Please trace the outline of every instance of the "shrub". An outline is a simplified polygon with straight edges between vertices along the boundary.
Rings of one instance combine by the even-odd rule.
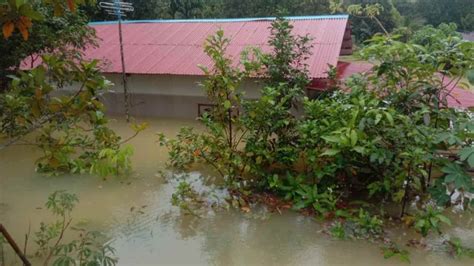
[[[248,53],[244,53],[243,68],[233,68],[231,60],[225,56],[226,41],[221,31],[207,40],[206,51],[215,63],[214,70],[204,70],[208,75],[204,88],[210,101],[216,104],[217,108],[200,119],[207,129],[204,133],[196,133],[186,129],[179,134],[177,140],[168,140],[161,136],[162,143],[170,147],[172,165],[188,165],[196,162],[211,165],[227,178],[230,189],[240,191],[247,197],[253,191],[270,191],[292,201],[294,209],[310,208],[312,212],[324,217],[339,217],[337,213],[347,213],[348,201],[355,199],[366,201],[374,199],[384,202],[401,203],[400,217],[405,215],[407,204],[417,196],[423,200],[432,198],[439,202],[448,203],[446,192],[460,191],[458,202],[470,202],[466,194],[473,190],[472,180],[465,171],[473,164],[474,121],[470,112],[450,109],[447,103],[450,87],[443,80],[447,77],[455,77],[474,67],[474,44],[448,37],[426,47],[398,41],[389,37],[377,36],[360,53],[361,57],[374,63],[373,71],[365,75],[354,76],[344,84],[333,84],[337,90],[318,99],[303,98],[302,93],[308,79],[304,60],[308,54],[308,37],[293,37],[289,23],[279,19],[273,23],[270,43],[274,52],[268,55],[254,49],[255,61],[249,59]],[[242,100],[237,89],[240,80],[257,73],[267,79],[260,99],[252,101]],[[357,216],[364,230],[380,232],[380,219],[370,216],[364,208]],[[440,150],[449,151],[458,150],[457,159],[449,161]],[[432,172],[440,168],[443,175],[435,180]],[[419,230],[423,233],[430,231],[435,225],[427,229],[420,221]],[[295,116],[295,108],[303,115]]]

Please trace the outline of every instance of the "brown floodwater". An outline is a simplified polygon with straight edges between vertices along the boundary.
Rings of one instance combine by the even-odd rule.
[[[156,132],[162,132],[171,137],[175,135],[181,126],[200,126],[193,120],[145,119],[150,125],[148,129],[130,142],[134,149],[133,164],[134,170],[128,177],[103,179],[98,177],[85,175],[72,175],[52,177],[35,174],[34,161],[40,154],[36,148],[25,146],[16,146],[0,151],[0,220],[22,247],[30,224],[32,233],[37,230],[41,221],[52,221],[51,215],[43,207],[48,195],[57,190],[66,190],[77,194],[81,201],[73,211],[74,223],[106,234],[119,259],[118,265],[275,265],[359,265],[404,264],[396,258],[385,261],[378,245],[366,241],[336,240],[322,233],[323,225],[313,219],[288,211],[281,214],[258,211],[246,214],[233,210],[210,211],[200,218],[184,214],[169,202],[177,182],[169,182],[158,172],[163,169],[168,153],[156,143]],[[447,256],[442,246],[443,238],[434,234],[426,241],[433,251],[405,247],[410,251],[412,265],[473,265],[474,261],[469,259],[453,259]],[[474,246],[474,224],[472,214],[452,214],[456,220],[454,227],[445,231],[449,235],[459,237],[468,245]],[[395,227],[388,229],[388,234],[403,247],[408,239],[419,237],[410,231]],[[112,127],[125,137],[133,133],[125,123],[119,119],[112,121]],[[8,246],[4,246],[7,265],[21,265]],[[201,173],[196,171],[189,174],[187,178],[198,188],[204,186],[199,182]],[[34,249],[34,242],[30,240],[30,256]]]

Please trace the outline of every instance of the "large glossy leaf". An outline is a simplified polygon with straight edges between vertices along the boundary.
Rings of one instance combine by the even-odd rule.
[[[447,183],[454,183],[455,187],[458,189],[462,188],[466,190],[470,189],[472,185],[472,179],[465,171],[461,166],[455,163],[449,163],[448,165],[441,169],[446,175],[444,181]]]
[[[474,147],[466,147],[461,150],[460,151],[459,153],[461,161],[467,161],[470,167],[474,167]]]

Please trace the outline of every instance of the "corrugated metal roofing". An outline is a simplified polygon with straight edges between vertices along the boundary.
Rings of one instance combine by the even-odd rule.
[[[342,80],[344,80],[350,77],[355,74],[359,74],[369,72],[373,67],[373,65],[369,63],[361,62],[348,62],[340,61],[337,66],[337,70],[338,78]]]
[[[447,79],[444,82],[447,87],[446,89],[449,91],[449,95],[447,97],[448,106],[454,108],[466,109],[469,108],[474,108],[474,92],[470,90],[465,89],[458,86],[455,86],[449,85],[451,80]]]
[[[247,46],[259,47],[266,51],[271,50],[267,43],[270,32],[269,27],[274,18],[255,18],[251,19],[223,19],[201,20],[162,20],[140,21],[125,21],[123,25],[124,50],[127,73],[138,74],[204,75],[198,65],[213,67],[210,59],[203,51],[203,45],[207,37],[213,34],[219,29],[223,29],[225,34],[230,40],[227,52],[228,56],[238,59],[241,51]],[[312,55],[308,60],[311,78],[327,78],[328,65],[337,65],[339,55],[348,19],[348,15],[338,15],[336,16],[295,17],[288,17],[294,27],[293,33],[299,35],[307,34],[314,38],[313,42]],[[86,50],[86,58],[101,59],[105,61],[104,73],[121,73],[120,53],[117,22],[101,22],[89,24],[97,30],[97,35],[101,40],[98,48]]]

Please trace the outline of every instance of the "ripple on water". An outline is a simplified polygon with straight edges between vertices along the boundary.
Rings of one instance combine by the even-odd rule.
[[[49,193],[61,188],[78,194],[80,202],[73,214],[76,220],[89,228],[105,232],[110,238],[120,260],[118,265],[168,265],[172,264],[215,265],[364,265],[401,264],[398,260],[384,260],[377,245],[361,241],[336,241],[318,232],[323,228],[318,222],[289,211],[278,214],[270,214],[261,209],[245,214],[231,210],[207,211],[202,219],[184,214],[169,202],[178,180],[185,177],[199,193],[210,193],[215,195],[207,204],[222,204],[227,192],[208,185],[199,172],[194,172],[187,175],[176,175],[167,181],[156,176],[156,172],[164,167],[167,152],[155,144],[157,132],[163,132],[168,136],[174,136],[181,126],[198,126],[194,120],[147,119],[151,127],[129,143],[136,149],[133,160],[134,172],[131,178],[102,180],[98,178],[85,176],[43,177],[34,173],[34,161],[40,153],[25,147],[13,147],[6,153],[0,153],[0,220],[5,223],[15,239],[22,239],[31,221],[33,232],[41,221],[51,220],[50,216],[42,207]],[[472,261],[449,259],[443,252],[431,253],[420,250],[411,249],[413,265],[472,265]],[[471,215],[467,215],[454,229],[447,232],[471,243],[474,239]],[[126,122],[117,119],[112,125],[120,135],[127,136],[133,133]],[[405,232],[395,228],[392,233],[395,237]],[[440,238],[435,236],[427,241],[439,244]],[[401,239],[410,239],[409,235]]]

